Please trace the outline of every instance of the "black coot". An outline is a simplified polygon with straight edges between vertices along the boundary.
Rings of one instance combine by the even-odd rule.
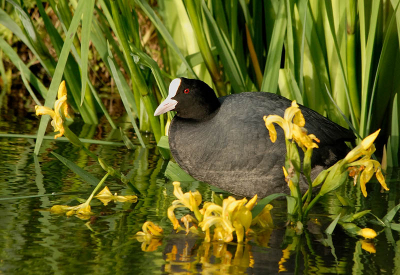
[[[167,99],[156,109],[154,116],[159,115],[172,110],[177,112],[169,128],[169,143],[172,154],[179,166],[195,178],[213,185],[237,195],[250,197],[256,194],[261,198],[273,193],[289,192],[282,170],[286,152],[283,131],[277,126],[278,137],[275,143],[271,142],[263,120],[263,116],[273,114],[283,116],[285,109],[291,105],[291,101],[278,95],[264,92],[248,92],[217,98],[213,90],[204,82],[197,80],[182,78],[177,78],[171,82]],[[345,141],[355,140],[352,132],[332,122],[311,109],[299,106],[306,120],[305,126],[310,134],[314,134],[320,139],[319,148],[314,149],[312,162],[314,167],[312,174],[316,175],[322,168],[332,165],[338,160],[344,157],[348,150]]]

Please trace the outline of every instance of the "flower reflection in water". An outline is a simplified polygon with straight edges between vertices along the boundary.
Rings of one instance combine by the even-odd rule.
[[[247,244],[230,244],[222,242],[202,242],[193,254],[193,250],[189,249],[189,245],[187,241],[184,247],[180,252],[176,245],[172,246],[171,250],[166,253],[166,263],[164,267],[164,272],[178,274],[176,273],[199,272],[199,267],[202,273],[207,274],[235,274],[246,273],[248,269],[254,267],[254,261],[251,249],[251,245]]]

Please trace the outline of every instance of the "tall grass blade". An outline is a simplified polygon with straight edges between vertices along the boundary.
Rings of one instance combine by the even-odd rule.
[[[389,224],[394,218],[396,214],[400,208],[400,204],[397,205],[390,210],[382,219],[383,222],[388,226]]]
[[[307,11],[305,8],[304,13],[304,17],[302,27],[301,47],[300,50],[300,58],[299,73],[297,78],[299,83],[299,86],[298,84],[303,99],[305,98],[304,87],[304,77],[303,73],[304,59],[305,39],[306,28],[307,24]],[[308,0],[307,0],[305,5],[307,6]]]
[[[400,115],[399,102],[400,100],[398,96],[400,94],[396,93],[395,97],[394,97],[392,109],[391,124],[391,129],[390,133],[391,139],[391,148],[388,148],[392,153],[393,158],[392,165],[396,167],[400,166],[399,165],[399,143],[400,131],[399,127],[400,121]]]
[[[357,130],[358,133],[359,124],[358,120],[357,120],[355,115],[354,110],[352,107],[350,95],[348,87],[348,82],[347,82],[345,69],[343,64],[342,55],[341,55],[338,42],[335,29],[335,25],[333,14],[332,6],[329,2],[325,2],[325,6],[330,30],[333,41],[336,57],[339,62],[340,68],[340,74],[342,78],[343,84],[343,86],[345,90],[345,95],[347,100],[348,108],[353,125]],[[346,106],[342,106],[343,109]],[[334,60],[332,60],[333,64]],[[341,95],[338,96],[341,97]]]
[[[94,17],[92,23],[93,21],[93,27],[91,35],[91,39],[103,61],[106,65],[109,71],[110,71],[107,60],[108,54],[108,50],[107,41],[112,47],[114,52],[117,56],[122,64],[123,67],[126,72],[130,72],[128,66],[123,54],[120,49],[113,36],[117,36],[119,42],[118,34],[111,14],[103,0],[98,0],[99,3],[100,1],[101,9],[100,9],[95,5],[96,10],[98,14],[98,18]],[[111,34],[110,27],[113,32]]]
[[[187,60],[191,67],[194,67],[205,62],[201,53],[202,52],[197,52],[186,56],[186,60]],[[176,75],[179,76],[183,75],[186,69],[186,68],[185,64],[181,63],[181,64],[176,72]],[[217,51],[216,47],[212,47],[211,50],[212,55],[215,57],[218,55],[218,51]]]
[[[362,78],[361,101],[361,109],[360,130],[360,134],[363,138],[368,134],[367,130],[368,110],[368,105],[370,98],[370,93],[369,93],[371,69],[375,42],[375,37],[380,6],[381,1],[377,0],[372,0],[372,6],[369,25],[368,38],[366,41],[365,55],[364,57],[362,66],[363,70]]]
[[[294,75],[295,71],[295,67],[294,44],[293,30],[292,17],[291,9],[290,0],[286,0],[285,2],[286,10],[287,22],[287,26],[286,33],[287,41],[285,49],[286,54],[285,54],[287,62],[287,64],[286,68],[288,68]]]
[[[366,133],[370,133],[370,129],[372,121],[373,109],[373,104],[377,104],[381,105],[380,102],[387,102],[386,106],[381,109],[383,110],[378,110],[375,112],[375,116],[379,116],[379,112],[383,112],[387,108],[389,101],[388,103],[384,98],[388,100],[393,97],[390,92],[388,95],[382,95],[379,100],[375,100],[375,95],[379,79],[381,75],[381,71],[383,68],[383,66],[390,66],[386,60],[392,60],[392,56],[398,49],[398,45],[394,48],[390,47],[394,44],[391,40],[395,40],[395,36],[393,34],[396,18],[396,13],[399,6],[400,1],[399,1],[391,17],[384,40],[376,71],[370,99],[369,100],[369,105],[364,107],[368,108],[368,113],[365,128]],[[392,77],[397,78],[397,76],[395,75]],[[390,69],[393,70],[393,68]]]
[[[235,93],[246,91],[245,79],[241,71],[239,64],[226,36],[220,31],[216,22],[212,16],[209,10],[204,1],[202,1],[202,5],[206,20],[210,31],[210,35],[217,48],[222,62],[224,66],[224,69],[229,78],[233,89]]]
[[[264,71],[263,82],[262,81],[261,91],[275,93],[277,92],[278,84],[279,71],[284,39],[286,31],[287,21],[285,17],[285,5],[284,1],[280,1],[277,16],[274,25],[271,40],[270,46],[269,46],[267,59]]]
[[[210,46],[206,37],[205,28],[201,19],[202,18],[201,11],[200,1],[189,0],[185,0],[187,11],[190,18],[199,48],[204,60],[206,66],[209,72],[216,87],[216,91],[218,95],[223,96],[227,94],[226,87],[221,76],[219,69],[215,60],[211,52]],[[222,26],[226,26],[226,21],[220,18],[219,21],[223,21]],[[224,34],[223,27],[221,27],[218,29]],[[219,11],[223,13],[223,10]],[[219,3],[217,6],[221,5]],[[209,32],[206,33],[209,34]]]
[[[84,15],[82,21],[81,46],[81,62],[80,66],[81,70],[81,81],[82,85],[81,90],[81,106],[83,103],[85,98],[86,86],[88,79],[87,80],[88,70],[88,60],[89,48],[90,34],[92,23],[92,19],[94,11],[94,6],[95,0],[85,0],[88,2],[86,6],[84,11]]]

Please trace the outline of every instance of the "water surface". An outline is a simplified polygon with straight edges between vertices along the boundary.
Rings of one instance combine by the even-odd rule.
[[[0,138],[0,273],[9,274],[163,274],[172,273],[237,274],[244,273],[255,274],[292,273],[325,274],[357,274],[400,273],[400,244],[398,232],[387,230],[368,222],[372,216],[362,220],[361,226],[373,227],[380,235],[371,242],[376,252],[372,253],[363,249],[362,240],[348,236],[338,227],[332,236],[333,246],[323,245],[327,237],[323,232],[330,220],[326,212],[333,215],[348,211],[340,205],[335,195],[328,196],[314,214],[306,232],[301,236],[286,231],[285,201],[275,201],[273,213],[276,229],[267,231],[245,245],[213,243],[204,243],[200,237],[190,234],[174,233],[167,217],[167,209],[174,199],[172,183],[163,177],[167,163],[160,157],[152,139],[148,137],[148,147],[129,150],[123,146],[87,145],[89,149],[104,159],[110,165],[133,177],[136,187],[145,195],[136,203],[111,203],[105,206],[98,200],[92,200],[92,210],[95,214],[90,220],[82,220],[74,216],[50,214],[49,210],[54,204],[75,205],[89,196],[94,187],[84,181],[50,153],[55,152],[69,159],[99,179],[105,174],[101,167],[81,150],[66,142],[50,140],[44,142],[39,156],[34,157],[34,139],[16,138]],[[357,188],[350,185],[339,192],[345,192],[355,200],[357,209],[371,209],[374,214],[382,218],[389,210],[400,202],[397,188],[400,177],[397,170],[388,175],[390,193],[381,193],[379,184],[372,182],[368,184],[369,197],[365,201]],[[74,125],[72,130],[81,137],[105,140],[118,140],[118,131],[112,134],[109,126]],[[133,237],[145,221],[152,221],[164,229],[165,237],[144,246]],[[36,134],[38,120],[33,118],[19,121],[0,121],[0,133]],[[204,201],[211,200],[212,190],[207,184],[195,182],[182,184],[184,191],[200,190]],[[109,177],[106,182],[112,192],[124,195],[132,195],[133,191],[117,179]],[[177,216],[188,212],[176,210]],[[393,222],[399,223],[398,214]]]

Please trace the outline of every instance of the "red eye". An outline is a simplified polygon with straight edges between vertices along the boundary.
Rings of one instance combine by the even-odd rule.
[[[184,88],[184,93],[187,94],[188,94],[190,90],[187,88],[185,90]]]

